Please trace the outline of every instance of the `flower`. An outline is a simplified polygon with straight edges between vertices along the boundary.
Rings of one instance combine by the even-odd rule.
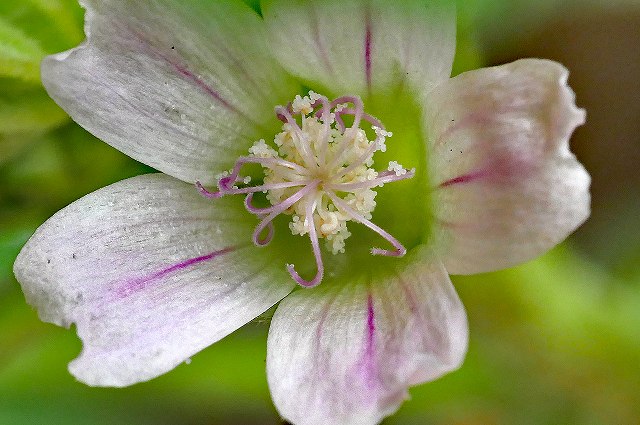
[[[561,241],[589,216],[589,176],[567,148],[572,131],[584,122],[584,111],[576,108],[565,68],[551,61],[530,59],[450,77],[455,44],[454,9],[443,2],[315,1],[271,0],[262,5],[262,18],[240,2],[85,0],[88,40],[76,49],[47,58],[42,65],[43,81],[50,95],[81,125],[114,147],[164,173],[134,177],[89,194],[54,215],[38,229],[20,253],[13,268],[29,303],[36,306],[42,319],[66,327],[74,322],[84,345],[81,355],[70,364],[70,373],[89,385],[125,386],[161,375],[277,304],[268,337],[267,373],[274,404],[283,417],[296,424],[373,424],[395,411],[407,396],[407,389],[460,367],[467,348],[467,316],[447,274],[477,273],[508,267],[538,256]],[[382,235],[395,249],[368,249],[382,243]],[[244,202],[230,194],[258,193]],[[323,256],[319,238],[328,244]]]

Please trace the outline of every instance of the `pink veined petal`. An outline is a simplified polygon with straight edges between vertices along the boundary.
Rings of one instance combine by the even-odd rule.
[[[331,95],[356,94],[365,97],[370,94],[390,90],[401,80],[408,81],[415,92],[420,93],[427,91],[450,76],[455,48],[455,14],[453,2],[442,1],[426,2],[392,2],[384,0],[366,0],[346,1],[326,0],[314,1],[270,0],[263,3],[263,12],[268,31],[271,51],[284,67],[294,75],[313,84],[318,84]]]
[[[454,274],[469,274],[501,269],[536,257],[563,240],[587,219],[590,210],[589,175],[569,150],[569,139],[574,129],[585,122],[585,112],[575,106],[573,92],[567,85],[568,71],[560,64],[548,60],[527,59],[497,67],[467,72],[441,85],[430,94],[425,126],[429,131],[431,180],[434,184],[433,197],[442,258],[447,270]]]
[[[99,138],[135,159],[186,182],[215,183],[215,176],[235,161],[256,139],[277,132],[277,123],[273,118],[273,107],[292,97],[298,87],[267,53],[263,22],[253,11],[241,2],[217,1],[210,2],[155,0],[141,2],[129,0],[85,0],[87,41],[75,49],[46,58],[42,64],[42,81],[51,97],[81,125]]]
[[[298,290],[281,302],[273,317],[268,340],[267,367],[268,380],[275,405],[285,419],[297,425],[339,424],[344,425],[373,425],[394,412],[408,395],[407,388],[436,378],[459,367],[467,350],[468,328],[464,309],[442,265],[423,247],[410,252],[406,262],[402,261],[395,274],[368,282],[363,280],[331,284],[327,282],[312,290]]]
[[[194,354],[225,336],[265,311],[289,293],[295,285],[281,265],[268,253],[254,248],[246,238],[255,222],[243,216],[224,199],[212,202],[202,197],[193,186],[160,174],[135,177],[115,184],[88,195],[60,211],[39,228],[22,250],[14,264],[14,271],[29,303],[36,307],[42,320],[67,327],[74,323],[83,342],[82,354],[70,364],[70,371],[81,381],[91,385],[108,386],[123,386],[150,379],[170,370]]]

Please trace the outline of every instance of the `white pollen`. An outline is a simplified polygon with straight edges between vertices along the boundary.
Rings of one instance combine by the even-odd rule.
[[[306,115],[312,112],[313,108],[311,107],[312,101],[308,96],[302,97],[297,94],[292,103],[292,109],[294,113],[299,114],[301,113]]]
[[[215,176],[216,180],[218,180],[218,181],[228,176],[229,176],[230,172],[225,170],[226,171],[224,171],[220,173]]]
[[[404,167],[397,162],[395,161],[390,161],[387,170],[389,171],[393,171],[397,177],[398,176],[404,175],[408,172],[407,171]]]
[[[264,158],[268,158],[277,157],[278,153],[274,149],[267,145],[264,139],[260,139],[259,141],[255,142],[253,146],[249,149],[249,153],[257,157]]]
[[[317,93],[313,91],[309,91],[309,97],[312,102],[316,102],[316,101],[321,99],[322,96]]]
[[[248,185],[251,181],[251,176],[247,176],[243,179],[243,183],[246,185]]]

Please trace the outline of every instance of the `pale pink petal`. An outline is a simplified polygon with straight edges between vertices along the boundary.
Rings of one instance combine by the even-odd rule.
[[[60,211],[39,228],[20,253],[14,266],[14,271],[29,303],[37,309],[42,320],[67,327],[74,323],[84,346],[81,355],[70,364],[70,370],[79,380],[91,385],[122,386],[150,379],[170,370],[194,354],[248,322],[283,298],[295,286],[280,263],[275,262],[268,252],[245,244],[253,223],[222,199],[212,202],[201,197],[195,188],[165,175],[156,174],[137,177],[117,183],[86,196]]]
[[[277,132],[278,127],[273,108],[291,98],[298,88],[270,56],[266,47],[264,25],[258,15],[241,2],[204,2],[159,0],[147,1],[85,0],[87,41],[78,48],[46,58],[42,65],[43,82],[49,94],[81,125],[99,138],[137,160],[187,182],[213,183],[217,174],[226,169],[258,139]]]
[[[398,260],[397,271],[383,278],[361,278],[353,282],[329,281],[312,290],[298,290],[282,301],[274,315],[268,339],[267,369],[269,384],[275,405],[282,416],[296,425],[353,424],[363,425],[374,424],[393,413],[408,396],[407,388],[436,378],[459,367],[466,352],[468,331],[464,309],[442,265],[423,249],[418,248],[409,254],[407,259]]]
[[[416,93],[428,90],[450,76],[455,48],[455,12],[453,7],[445,2],[395,2],[384,0],[331,1],[311,1],[271,0],[264,3],[263,10],[273,54],[287,70],[303,80],[329,91],[329,95],[357,94],[364,97],[372,93],[379,94],[397,89],[402,82],[407,81]]]
[[[590,209],[589,175],[569,150],[569,139],[574,129],[585,122],[585,112],[575,106],[574,94],[567,84],[568,71],[560,64],[546,60],[528,59],[497,67],[468,72],[443,84],[431,93],[425,125],[428,130],[430,167],[438,242],[445,267],[452,274],[479,273],[508,267],[540,255],[562,241],[588,218]]]

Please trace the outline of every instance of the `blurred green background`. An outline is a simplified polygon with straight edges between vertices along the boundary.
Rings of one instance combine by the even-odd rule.
[[[587,124],[576,131],[571,147],[593,176],[593,217],[567,242],[538,260],[507,271],[453,279],[469,314],[471,333],[469,355],[462,369],[435,382],[411,389],[412,399],[383,424],[640,424],[640,191],[640,1],[471,0],[459,3],[459,42],[455,72],[531,56],[556,59],[571,69],[570,83],[577,93],[577,103],[588,110]],[[26,305],[10,268],[18,251],[37,226],[62,207],[89,192],[127,177],[151,171],[97,140],[73,123],[47,96],[39,82],[39,62],[44,55],[68,49],[82,41],[82,10],[71,0],[0,0],[0,424],[280,424],[269,397],[264,368],[267,319],[254,321],[226,339],[195,356],[191,362],[155,380],[123,389],[92,388],[76,383],[65,367],[81,348],[74,332],[40,322],[32,309]]]

